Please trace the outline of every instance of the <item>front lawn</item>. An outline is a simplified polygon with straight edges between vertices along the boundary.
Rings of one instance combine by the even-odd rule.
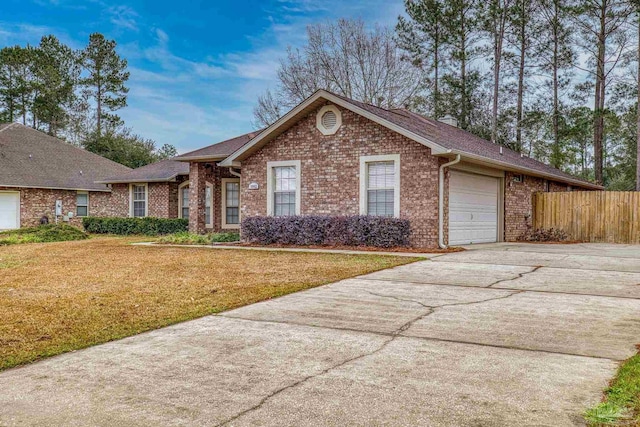
[[[372,255],[354,255],[234,250],[207,250],[161,246],[143,247],[128,245],[134,238],[112,237],[95,237],[89,240],[56,243],[0,246],[0,370],[38,359],[108,341],[312,287],[386,268],[412,262],[418,259]]]

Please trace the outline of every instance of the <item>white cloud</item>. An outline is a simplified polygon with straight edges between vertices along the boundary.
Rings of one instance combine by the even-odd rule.
[[[106,11],[110,16],[110,22],[120,28],[136,31],[138,31],[138,25],[137,23],[138,15],[135,10],[128,6],[122,5],[108,7]]]

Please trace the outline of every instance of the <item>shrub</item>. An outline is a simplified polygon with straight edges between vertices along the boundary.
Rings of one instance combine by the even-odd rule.
[[[54,224],[36,226],[3,232],[0,232],[0,246],[5,245],[25,243],[40,243],[79,240],[87,239],[89,236],[80,229],[64,224],[58,225]]]
[[[240,240],[240,236],[239,233],[235,232],[223,232],[221,233],[212,233],[210,236],[210,241],[215,243],[219,243],[236,242]]]
[[[194,244],[205,245],[210,243],[208,236],[193,233],[185,232],[178,232],[178,233],[166,235],[158,239],[156,243],[175,244]]]
[[[204,245],[210,244],[214,242],[234,242],[239,240],[239,234],[234,232],[222,233],[215,233],[203,235],[186,232],[181,232],[164,236],[157,240],[157,243],[172,244],[181,244]]]
[[[551,228],[549,229],[540,229],[530,230],[518,239],[524,241],[539,242],[560,242],[569,240],[569,235],[564,231],[560,229]]]
[[[150,217],[140,218],[97,217],[84,217],[83,224],[85,230],[90,233],[103,234],[130,235],[146,235],[151,236],[171,234],[181,232],[186,232],[188,229],[188,219],[171,219]]]
[[[242,220],[242,238],[247,242],[267,245],[272,244],[297,245],[305,246],[314,245],[353,246],[390,247],[409,246],[410,224],[408,220],[402,219],[372,216],[288,216],[286,217],[250,217]]]

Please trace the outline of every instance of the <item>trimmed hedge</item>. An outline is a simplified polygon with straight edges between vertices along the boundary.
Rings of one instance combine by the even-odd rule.
[[[136,218],[104,217],[83,217],[83,225],[86,232],[100,234],[133,235],[146,235],[151,236],[171,234],[181,232],[186,232],[188,229],[188,219],[177,218],[173,219],[159,218],[154,217]]]
[[[408,220],[375,216],[285,216],[283,217],[250,217],[243,220],[241,226],[243,240],[247,242],[267,245],[272,244],[295,245],[307,246],[312,245],[365,246],[384,248],[409,246],[410,224]]]

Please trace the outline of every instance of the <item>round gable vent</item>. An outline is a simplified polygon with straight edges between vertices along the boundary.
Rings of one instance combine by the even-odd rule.
[[[341,125],[341,112],[336,106],[332,105],[326,105],[319,110],[317,114],[317,127],[323,135],[328,135],[335,134]]]
[[[323,115],[321,119],[322,126],[326,129],[332,129],[336,126],[337,122],[337,118],[336,114],[332,111],[328,111],[323,114]]]

